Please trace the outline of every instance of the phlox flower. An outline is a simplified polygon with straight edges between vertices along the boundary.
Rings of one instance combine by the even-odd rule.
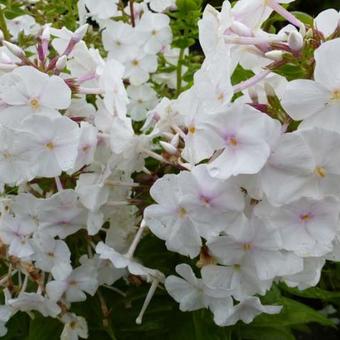
[[[165,281],[165,286],[168,292],[176,301],[180,303],[180,311],[193,311],[204,308],[208,308],[214,313],[214,320],[219,326],[227,316],[231,314],[233,303],[227,290],[210,289],[207,285],[212,277],[206,276],[202,273],[202,279],[197,279],[190,266],[186,264],[181,264],[176,266],[176,271],[181,277],[181,278],[172,275],[167,277]]]
[[[307,128],[316,127],[323,128],[340,132],[340,123],[338,115],[340,107],[340,62],[338,58],[340,51],[340,38],[323,43],[315,52],[314,55],[315,61],[314,80],[299,79],[291,81],[288,85],[282,99],[282,104],[284,108],[294,120],[303,120],[299,128]]]
[[[0,98],[8,107],[2,110],[0,118],[1,122],[14,127],[25,118],[37,113],[51,117],[56,117],[60,115],[57,110],[67,109],[71,102],[71,91],[62,78],[54,75],[50,76],[37,70],[31,66],[22,66],[17,68],[10,73],[6,74],[1,77]]]
[[[51,270],[54,280],[49,282],[46,286],[46,290],[47,294],[52,301],[57,301],[64,298],[67,303],[85,301],[86,297],[85,292],[93,296],[98,288],[97,275],[95,268],[90,266],[82,265],[74,269],[72,269],[71,265],[66,263],[62,263],[56,266]]]

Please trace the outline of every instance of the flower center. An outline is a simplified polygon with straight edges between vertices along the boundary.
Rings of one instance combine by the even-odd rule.
[[[323,167],[318,166],[318,168],[317,166],[314,170],[314,174],[319,177],[323,178],[325,177],[327,173],[325,168]]]
[[[3,155],[4,159],[8,160],[11,159],[12,156],[11,153],[10,153],[6,151],[6,152],[3,153]]]
[[[251,243],[244,243],[242,246],[243,250],[245,251],[249,251],[253,248],[252,247]]]
[[[188,132],[191,134],[195,134],[196,130],[197,129],[193,126],[191,126],[188,128]]]
[[[50,142],[45,145],[48,150],[52,151],[55,147],[55,145],[51,142]]]
[[[31,108],[34,110],[38,110],[40,107],[40,103],[38,99],[36,98],[32,98],[30,101]]]
[[[235,135],[228,135],[226,136],[225,137],[225,141],[228,146],[233,147],[237,147],[239,144],[239,142]]]
[[[187,210],[185,208],[181,207],[178,211],[178,213],[179,217],[183,219],[184,218],[185,218],[187,214]]]
[[[132,65],[134,66],[138,66],[139,65],[139,61],[135,59],[133,60],[132,61]]]
[[[312,218],[313,217],[311,213],[304,213],[306,214],[301,214],[300,217],[300,221],[304,223],[309,222]]]
[[[333,91],[331,97],[332,100],[340,100],[340,89],[336,89],[338,90]]]

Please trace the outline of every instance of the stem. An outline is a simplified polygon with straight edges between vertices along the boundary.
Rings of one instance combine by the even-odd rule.
[[[59,177],[57,176],[56,175],[55,180],[56,185],[58,192],[64,191],[63,190],[63,186]]]
[[[267,3],[267,5],[284,18],[289,22],[295,26],[299,27],[301,29],[301,33],[305,34],[305,25],[292,14],[278,3],[276,0],[268,0]]]
[[[4,37],[5,40],[10,40],[11,36],[7,27],[7,26],[3,10],[3,9],[0,5],[0,29],[2,30]]]
[[[159,282],[159,280],[158,279],[154,279],[152,282],[151,286],[145,300],[139,315],[138,316],[136,320],[136,323],[140,325],[142,323],[142,319],[145,312],[147,308],[150,303],[153,296],[158,286]]]
[[[134,0],[129,0],[129,4],[130,12],[131,23],[132,27],[135,27],[135,20],[134,5]]]
[[[127,258],[132,258],[135,251],[139,243],[143,233],[146,226],[146,224],[143,219],[138,230],[132,243],[131,244],[129,249],[126,255]]]
[[[177,78],[176,91],[176,96],[177,96],[181,93],[182,81],[182,65],[185,48],[181,48],[180,51],[179,56],[176,73]]]
[[[255,85],[262,80],[267,77],[267,75],[271,73],[271,70],[265,70],[252,77],[249,79],[238,84],[233,87],[234,93],[240,92],[246,89]]]

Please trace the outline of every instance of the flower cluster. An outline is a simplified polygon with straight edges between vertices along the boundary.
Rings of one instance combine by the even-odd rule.
[[[79,28],[74,31],[36,23],[33,17],[26,15],[7,21],[7,31],[2,34],[0,52],[0,176],[1,197],[0,248],[2,265],[6,268],[0,280],[6,300],[0,308],[0,335],[6,334],[6,323],[15,313],[37,311],[46,317],[58,318],[65,325],[61,339],[86,338],[88,334],[86,320],[71,311],[71,303],[84,301],[95,294],[100,286],[115,289],[112,285],[121,279],[136,278],[151,285],[136,323],[141,323],[143,315],[157,288],[163,284],[183,312],[209,308],[218,326],[232,325],[241,320],[248,324],[260,313],[279,314],[281,305],[263,305],[260,299],[275,282],[284,281],[288,286],[303,289],[317,285],[326,260],[340,261],[339,212],[340,206],[340,14],[334,10],[322,11],[311,26],[304,24],[282,6],[292,0],[240,0],[233,6],[226,0],[219,12],[208,4],[199,23],[199,41],[205,57],[191,84],[178,79],[186,70],[181,59],[189,52],[184,48],[171,48],[170,14],[176,11],[176,2],[172,0],[148,0],[130,3],[126,8],[117,0],[78,0]],[[149,231],[164,242],[168,250],[188,257],[188,262],[176,265],[177,275],[166,276],[156,268],[145,267],[134,255],[140,241]],[[275,34],[263,30],[262,26],[274,11],[290,23]],[[101,33],[102,49],[86,44],[87,21],[95,22]],[[299,77],[285,79],[283,69],[298,60],[305,72]],[[33,35],[35,44],[22,48],[18,42],[20,34]],[[236,83],[233,76],[239,68],[248,71],[251,77]],[[156,92],[156,85],[167,87],[169,93],[182,92],[170,99]],[[75,237],[83,246],[84,252],[75,251],[69,240]],[[169,65],[169,71],[160,70],[160,62]]]

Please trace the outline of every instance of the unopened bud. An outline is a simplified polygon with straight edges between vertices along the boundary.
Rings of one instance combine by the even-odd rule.
[[[266,57],[274,61],[281,61],[283,57],[284,52],[280,50],[273,50],[265,53],[265,57]]]
[[[87,31],[89,26],[88,24],[83,24],[85,25],[80,26],[74,33],[72,37],[72,40],[76,42],[78,42],[82,40],[85,35]]]
[[[237,21],[234,21],[231,26],[231,30],[238,35],[243,36],[251,36],[252,34],[252,33],[251,29],[242,23]]]
[[[266,82],[264,82],[264,87],[267,97],[275,97],[276,95],[275,91],[273,87],[270,83]]]
[[[25,57],[25,53],[24,53],[23,49],[22,49],[16,45],[12,43],[5,40],[4,39],[3,44],[11,53],[12,53],[19,58],[21,58]]]
[[[179,133],[178,133],[171,139],[170,144],[176,148],[178,147],[179,141]]]
[[[67,62],[67,56],[65,55],[60,57],[59,57],[56,63],[56,68],[58,71],[62,71],[65,67]]]
[[[160,145],[162,146],[165,151],[172,155],[175,155],[177,153],[177,149],[172,145],[169,143],[162,141],[160,141]]]
[[[303,48],[304,42],[302,35],[296,31],[292,31],[289,36],[288,39],[288,44],[291,50],[295,52],[299,51]]]
[[[42,34],[41,35],[41,39],[44,40],[49,41],[50,39],[50,26],[48,25],[46,25],[43,30]]]

